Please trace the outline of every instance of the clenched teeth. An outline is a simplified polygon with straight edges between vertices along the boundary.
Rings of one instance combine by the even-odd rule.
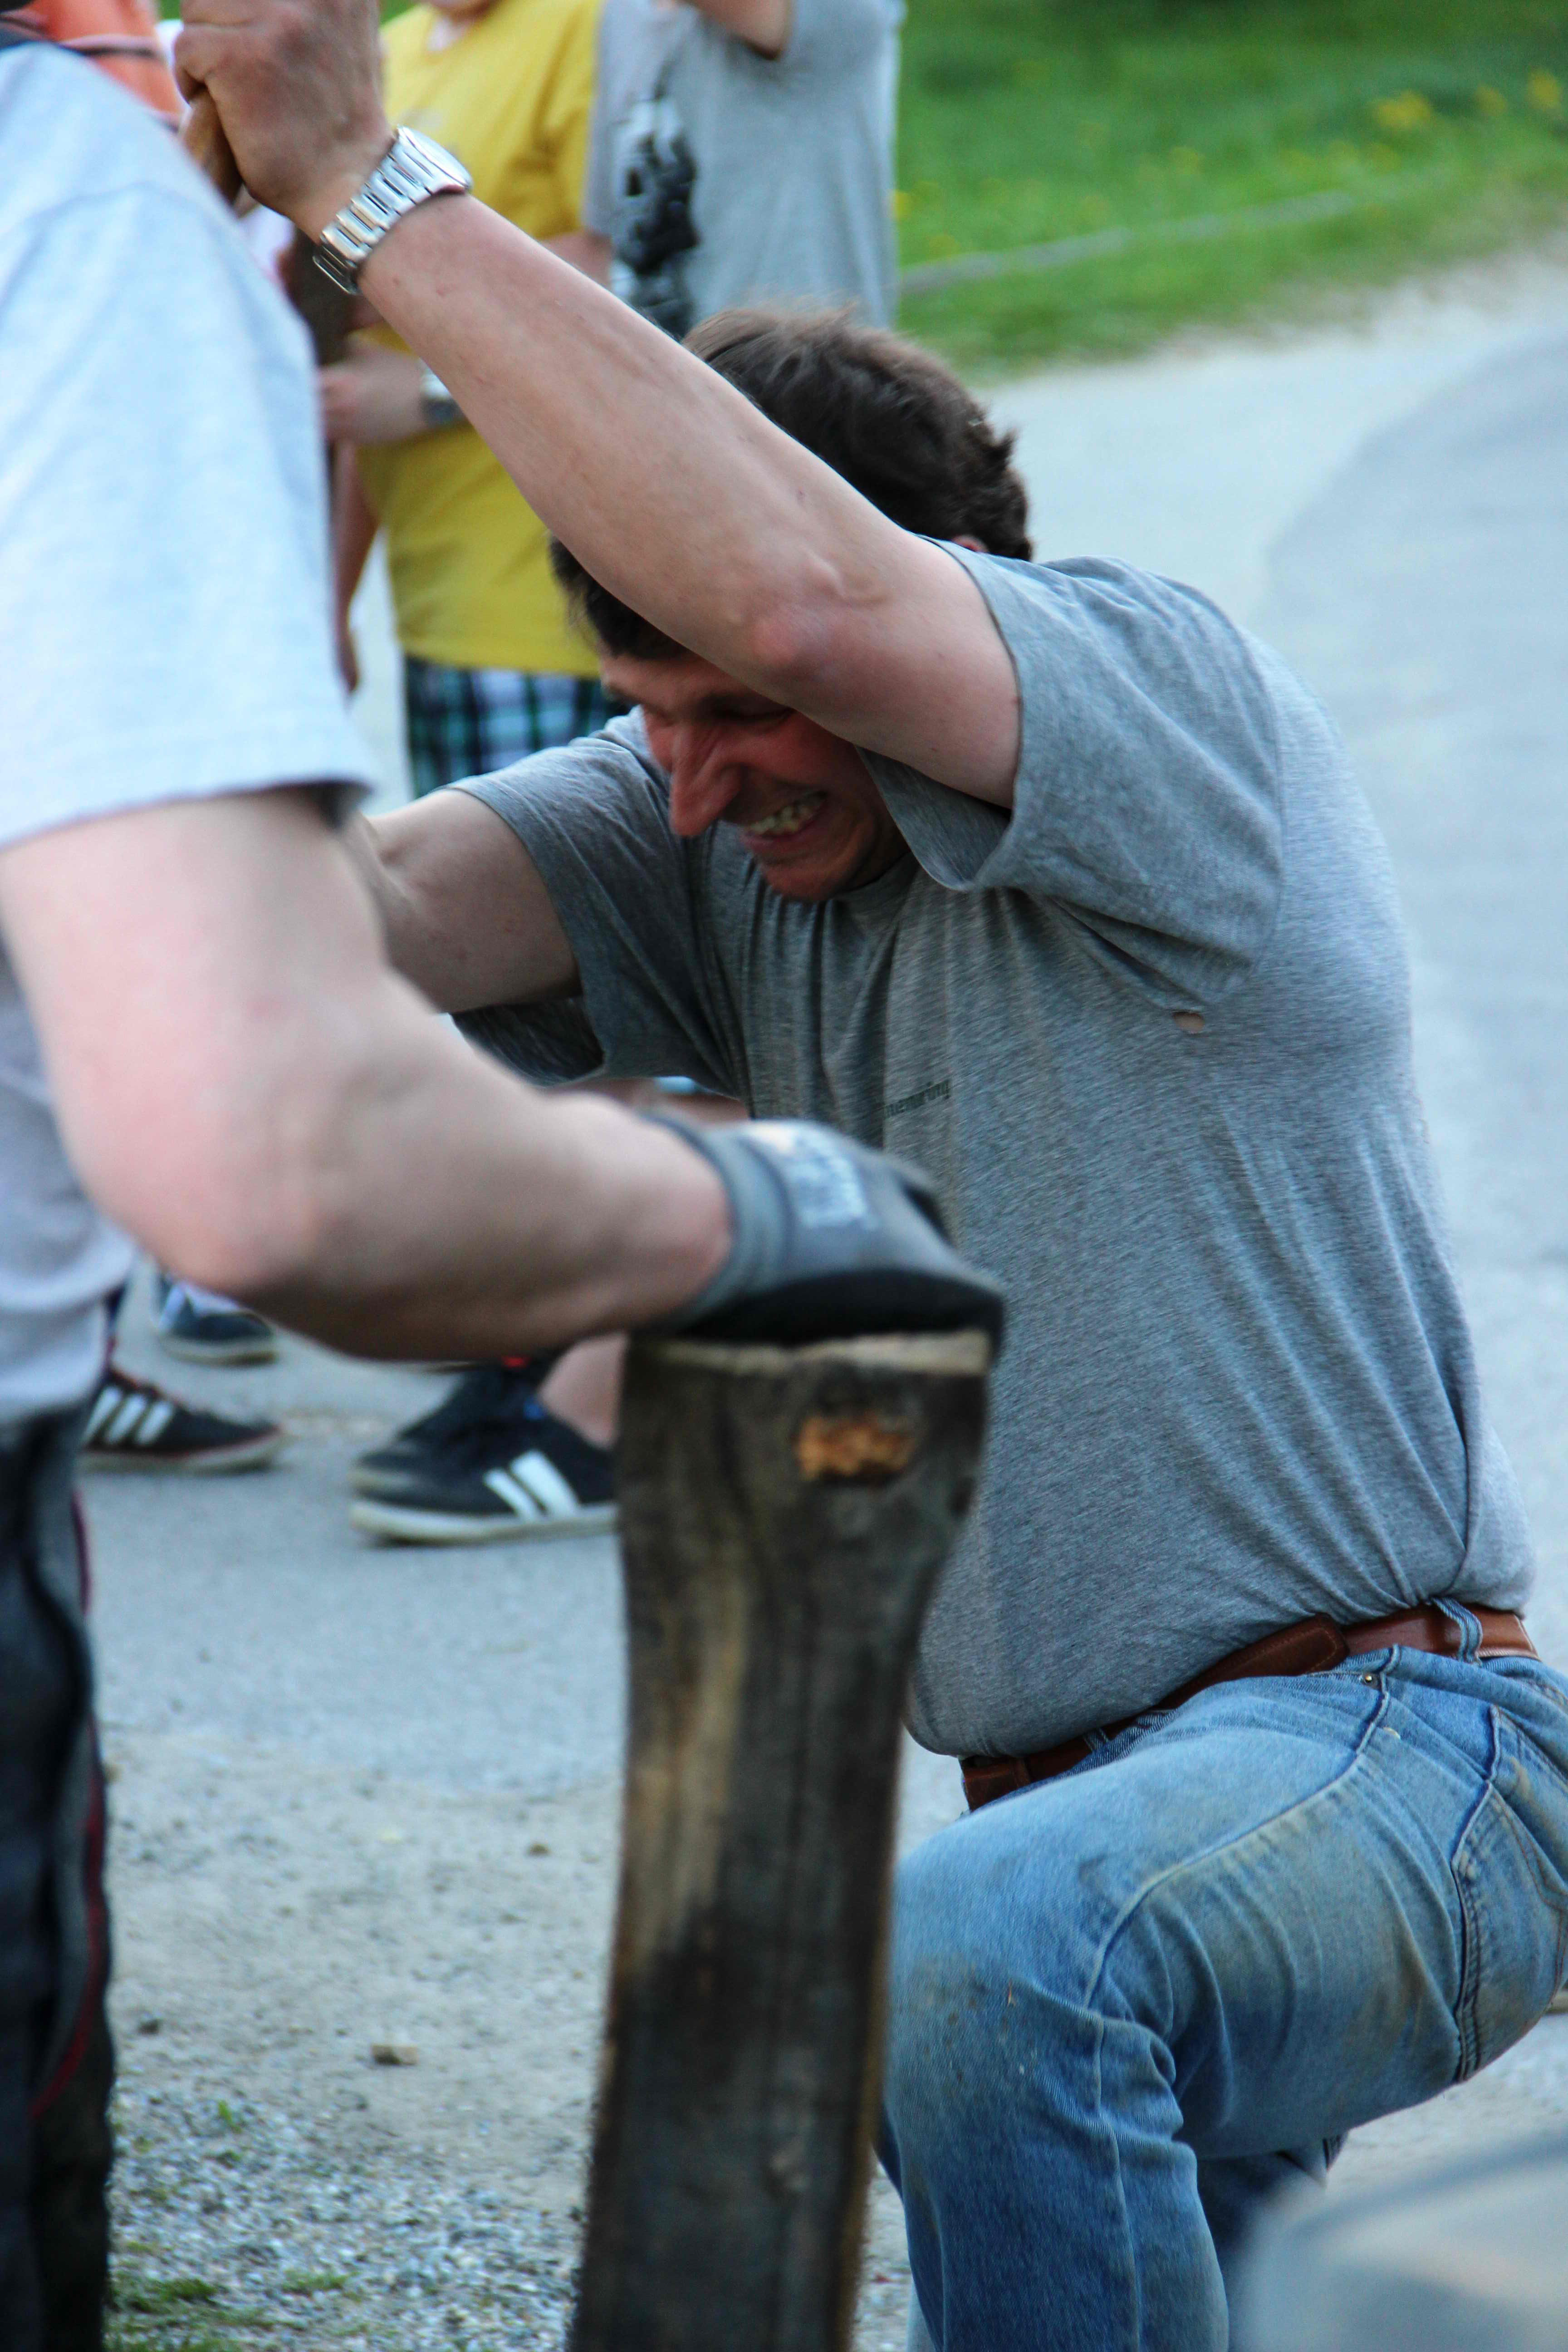
[[[816,813],[826,796],[820,793],[811,793],[787,804],[769,816],[745,825],[744,830],[749,835],[766,838],[788,836],[801,830]]]

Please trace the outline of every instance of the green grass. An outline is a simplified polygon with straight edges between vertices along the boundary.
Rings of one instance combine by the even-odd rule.
[[[255,2316],[231,2309],[210,2282],[195,2277],[153,2279],[121,2262],[116,2263],[105,2352],[237,2352],[237,2347],[256,2342]]]
[[[266,2310],[233,2306],[212,2283],[196,2276],[155,2277],[143,2271],[134,2255],[121,2254],[115,2265],[105,2352],[249,2352],[267,2344],[277,2333]],[[344,2315],[362,2300],[360,2290],[342,2272],[285,2272],[277,2282],[277,2296],[296,2309],[302,2304],[313,2311],[319,2323],[317,2344],[335,2341],[352,2321]]]
[[[911,0],[905,41],[900,170],[900,253],[905,267],[1124,227],[1136,233],[1131,249],[1066,267],[905,298],[901,322],[969,367],[990,371],[1069,354],[1129,352],[1183,325],[1278,311],[1322,291],[1494,250],[1568,218],[1568,5],[1545,0]],[[1198,215],[1230,215],[1331,189],[1354,201],[1336,218],[1247,226],[1199,242],[1160,242],[1159,226]]]

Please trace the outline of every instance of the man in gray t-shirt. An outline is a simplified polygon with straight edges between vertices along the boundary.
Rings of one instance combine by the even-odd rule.
[[[1296,1626],[1314,1665],[1344,1662],[1332,1625],[1365,1652],[1443,1638],[1438,1601],[1514,1639],[1531,1549],[1511,1471],[1485,1415],[1413,1078],[1406,963],[1389,862],[1330,720],[1277,659],[1192,590],[1106,562],[1031,562],[992,446],[966,495],[927,510],[981,595],[1016,682],[1021,722],[1010,809],[946,787],[879,751],[842,761],[800,720],[705,667],[662,652],[648,628],[578,573],[613,683],[642,708],[595,739],[466,783],[382,825],[394,950],[482,1045],[540,1081],[680,1073],[764,1116],[810,1115],[926,1168],[959,1246],[1007,1284],[1011,1309],[980,1496],[925,1625],[910,1700],[916,1738],[967,1759],[978,1791],[1052,1774],[1207,1670]],[[1173,1773],[1145,1743],[1127,1832],[1092,1795],[1030,1839],[1027,1804],[1071,1801],[1058,1780],[927,1849],[909,1865],[896,1943],[887,2161],[906,2184],[916,2274],[939,2346],[1025,2347],[1035,2290],[1009,2257],[1110,2192],[1105,2180],[1030,2182],[1030,2113],[1001,2083],[982,2114],[943,2091],[964,2020],[973,2080],[998,2072],[991,1992],[1045,1950],[1072,1955],[1142,1887],[1258,1832],[1287,1843],[1363,1738],[1324,1675],[1321,1724],[1297,1727],[1271,1765],[1263,1733],[1194,1722]],[[1213,2245],[1228,2257],[1261,2190],[1314,2166],[1345,2122],[1439,2087],[1444,2056],[1369,2070],[1336,2034],[1349,1994],[1382,2004],[1393,1918],[1356,1898],[1339,1929],[1332,1900],[1385,1864],[1369,1824],[1386,1818],[1404,1852],[1412,1822],[1384,1789],[1313,1857],[1241,1890],[1274,1924],[1230,1979],[1215,1951],[1220,2015],[1181,2016],[1166,2029],[1201,2129],[1204,2080],[1191,2046],[1228,2032],[1260,2070],[1280,2016],[1300,2008],[1334,2077],[1206,2145],[1200,2203]],[[920,466],[865,382],[897,362],[855,331],[794,323],[720,341],[716,363],[798,430],[805,348],[845,364],[822,408],[818,444],[907,513]],[[1165,2184],[1127,2202],[1131,2260],[1172,2262],[1186,2282],[1152,2342],[1205,2342],[1201,2262]],[[1511,1926],[1490,1992],[1521,2030],[1557,1980],[1557,1923],[1549,1903]],[[985,2136],[1014,2184],[1013,2220],[968,2226],[963,2185]],[[1037,2015],[1023,2051],[1058,2091],[1067,2140],[1090,2120]],[[1325,1928],[1345,1956],[1323,2020],[1301,1982]],[[1568,1903],[1568,1780],[1552,1802],[1546,1883]],[[1533,1666],[1551,1752],[1568,1766],[1562,1684]],[[1521,1689],[1469,1666],[1467,1704],[1523,1704]],[[1015,1831],[994,1893],[980,1828]],[[1123,2135],[1142,2136],[1132,2091],[1105,2090]],[[1099,2007],[1075,1982],[1076,2032],[1102,2030]],[[1079,2251],[1116,2276],[1115,2231]],[[1023,1921],[1024,1958],[1002,1961],[998,1928]],[[1063,2343],[1113,2341],[1103,2310]],[[1457,1836],[1480,1784],[1468,1780],[1447,1817]],[[1179,1908],[1170,1944],[1210,1930]],[[957,449],[950,409],[929,445]]]
[[[892,159],[901,0],[606,0],[600,26],[596,93],[584,205],[584,228],[607,241],[613,289],[676,336],[719,310],[742,302],[782,299],[855,305],[868,318],[885,321],[893,308]]]
[[[1512,1474],[1484,1413],[1412,1078],[1405,951],[1386,856],[1327,719],[1281,667],[1193,592],[1102,562],[1033,566],[961,551],[1006,642],[1023,691],[1024,746],[1011,820],[873,754],[865,762],[907,848],[876,879],[819,904],[781,900],[733,823],[679,837],[652,728],[635,716],[592,742],[458,787],[500,815],[525,846],[574,948],[578,1036],[563,1047],[559,1014],[537,1043],[522,1009],[469,1020],[526,1075],[631,1077],[669,1068],[769,1116],[810,1116],[911,1159],[932,1175],[959,1246],[1008,1284],[1011,1336],[994,1379],[987,1477],[924,1630],[911,1695],[911,1727],[926,1746],[958,1756],[1030,1753],[1142,1710],[1224,1654],[1316,1612],[1350,1624],[1436,1598],[1517,1609],[1531,1583],[1531,1548]]]
[[[1005,446],[943,370],[868,330],[795,320],[726,331],[707,366],[475,204],[443,195],[390,228],[360,271],[369,299],[436,370],[558,536],[632,723],[381,821],[374,877],[390,946],[411,980],[540,1075],[681,1068],[770,1108],[813,1108],[926,1158],[959,1234],[1011,1288],[1014,1318],[976,1528],[927,1630],[914,1701],[922,1737],[973,1750],[976,1811],[905,1861],[892,1925],[882,2153],[903,2194],[921,2312],[939,2352],[1221,2351],[1229,2333],[1224,2265],[1272,2182],[1324,2169],[1325,2144],[1363,2119],[1430,2096],[1515,2042],[1546,2010],[1568,1949],[1568,1684],[1537,1659],[1516,1613],[1530,1565],[1518,1497],[1481,1408],[1412,1081],[1406,973],[1386,860],[1331,726],[1303,689],[1196,593],[1107,563],[1034,563]],[[214,93],[250,188],[319,236],[386,152],[370,30],[356,0],[317,0],[306,46],[293,7],[190,0],[181,62]]]

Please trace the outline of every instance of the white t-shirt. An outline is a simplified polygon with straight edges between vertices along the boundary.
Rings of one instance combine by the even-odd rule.
[[[305,334],[247,251],[235,226],[163,127],[86,62],[34,45],[0,51],[0,848],[45,829],[153,803],[305,782],[363,782],[364,756],[348,719],[330,645],[323,472]],[[94,1386],[104,1344],[104,1298],[129,1272],[131,1245],[98,1214],[70,1173],[51,1114],[33,1031],[0,940],[0,1423],[74,1403]],[[155,925],[156,905],[134,912]]]

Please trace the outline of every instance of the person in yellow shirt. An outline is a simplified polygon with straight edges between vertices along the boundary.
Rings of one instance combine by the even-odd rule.
[[[572,625],[549,566],[547,532],[434,376],[387,331],[378,325],[355,336],[346,361],[320,373],[324,427],[334,444],[334,530],[340,658],[351,686],[356,672],[347,610],[377,528],[384,531],[404,668],[408,744],[416,793],[490,771],[598,729],[608,716],[593,646]],[[467,165],[481,200],[592,276],[604,273],[598,244],[578,229],[593,94],[598,0],[426,0],[392,21],[384,33],[384,93],[391,119],[431,136]],[[417,1542],[469,1543],[601,1530],[614,1518],[614,1472],[606,1445],[542,1406],[537,1392],[548,1359],[474,1365],[438,1408],[355,1463],[353,1520],[368,1532]]]
[[[512,761],[597,728],[605,716],[595,651],[571,622],[549,568],[546,533],[501,467],[428,372],[384,328],[360,334],[346,362],[321,375],[328,437],[355,446],[337,461],[339,642],[352,675],[346,610],[377,525],[385,536],[404,673],[410,758],[417,793]],[[597,0],[426,0],[390,23],[384,34],[384,98],[393,121],[426,132],[468,165],[478,196],[525,231],[585,268],[595,255],[578,226],[592,101]]]

